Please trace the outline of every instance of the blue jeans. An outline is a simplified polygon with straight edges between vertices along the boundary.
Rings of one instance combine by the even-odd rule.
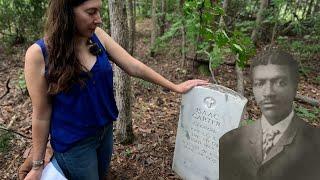
[[[102,180],[107,173],[108,169],[111,159],[113,147],[113,127],[112,123],[107,125],[101,130],[97,132],[97,135],[90,137],[84,139],[78,142],[70,149],[63,153],[54,152],[54,156],[67,179],[72,180]]]

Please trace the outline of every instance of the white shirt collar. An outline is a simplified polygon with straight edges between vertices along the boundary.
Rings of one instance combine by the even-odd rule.
[[[279,135],[275,137],[274,142],[274,144],[278,142],[278,141],[282,136],[283,134],[286,130],[290,124],[292,120],[294,115],[294,111],[292,110],[290,114],[284,119],[277,123],[273,125],[271,125],[265,117],[265,116],[262,115],[261,122],[261,124],[263,132],[267,132],[275,130],[275,131],[278,130],[280,131],[280,137]]]

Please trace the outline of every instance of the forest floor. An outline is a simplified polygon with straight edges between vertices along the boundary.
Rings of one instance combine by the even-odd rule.
[[[112,160],[109,179],[144,179],[148,180],[153,179],[180,179],[171,169],[181,99],[181,95],[166,90],[158,86],[133,78],[132,94],[133,104],[132,112],[133,114],[133,127],[135,139],[133,143],[129,145],[122,145],[116,142],[114,145],[114,152]],[[31,138],[31,114],[32,110],[31,105],[30,98],[21,91],[19,87],[19,79],[23,72],[23,57],[27,46],[14,47],[10,50],[6,50],[0,47],[0,98],[3,94],[7,94],[0,101],[0,125]],[[153,59],[149,57],[151,25],[150,20],[145,20],[137,23],[137,29],[136,44],[134,56],[173,82],[178,83],[190,79],[198,78],[203,79],[209,79],[211,76],[201,75],[194,66],[190,60],[186,69],[181,67],[180,41],[174,39],[168,44],[166,48],[159,51]],[[17,175],[17,170],[24,160],[22,156],[25,149],[31,145],[31,140],[22,136],[2,130],[0,130],[0,179],[16,179]],[[320,54],[316,54],[307,61],[301,61],[305,66],[314,67],[305,76],[301,76],[298,91],[300,94],[320,100],[320,84],[316,78],[320,76]],[[233,66],[221,65],[216,72],[216,78],[219,84],[232,89],[236,89],[236,74]],[[261,114],[254,100],[253,96],[248,72],[248,68],[244,69],[245,81],[245,95],[249,101],[247,107],[250,119],[255,120],[259,118]],[[320,112],[313,117],[309,118],[306,114],[304,119],[317,127],[320,120]],[[314,109],[310,106],[297,102],[296,104],[310,110]]]

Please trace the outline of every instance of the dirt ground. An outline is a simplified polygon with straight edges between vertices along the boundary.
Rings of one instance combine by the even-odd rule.
[[[178,118],[181,95],[167,90],[155,85],[133,78],[133,91],[132,95],[133,103],[133,128],[135,138],[133,144],[127,145],[122,145],[116,142],[115,143],[109,179],[144,179],[148,180],[153,179],[180,179],[171,169]],[[3,94],[7,94],[0,101],[0,126],[22,134],[27,137],[25,137],[15,134],[11,135],[6,150],[0,153],[0,179],[16,179],[17,175],[17,170],[23,161],[22,155],[24,151],[31,143],[31,139],[26,138],[31,136],[31,103],[29,97],[22,92],[19,87],[19,78],[23,72],[23,58],[27,45],[23,46],[15,47],[9,53],[0,47],[0,98]],[[168,47],[156,54],[154,58],[149,58],[150,36],[150,29],[151,25],[150,20],[146,20],[137,24],[137,39],[134,56],[142,61],[170,80],[176,83],[189,79],[199,78],[202,79],[210,79],[210,76],[201,75],[196,69],[191,61],[188,62],[187,68],[181,68],[181,58],[179,40],[173,40],[169,43]],[[320,83],[315,83],[314,79],[320,75],[320,63],[318,60],[320,55],[311,58],[307,63],[315,67],[313,71],[309,72],[308,76],[301,76],[299,88],[299,93],[320,100]],[[222,65],[216,72],[216,77],[219,85],[223,85],[232,89],[236,89],[236,78],[234,67],[226,65]],[[260,113],[258,108],[254,101],[251,91],[251,87],[247,68],[244,72],[245,78],[245,95],[248,99],[248,111],[250,118],[254,120],[260,117]],[[312,124],[316,126],[319,124],[320,116],[317,121],[312,121]],[[302,105],[307,108],[311,109],[311,106],[297,102],[297,104]],[[1,136],[8,132],[0,130]]]

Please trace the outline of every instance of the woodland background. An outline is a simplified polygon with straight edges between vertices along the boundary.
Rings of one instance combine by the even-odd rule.
[[[102,26],[121,45],[134,56],[154,69],[167,78],[176,83],[195,78],[208,79],[212,82],[234,89],[248,98],[247,110],[241,124],[247,126],[262,115],[254,101],[251,86],[249,68],[252,58],[261,52],[272,48],[279,47],[292,53],[298,60],[300,64],[300,82],[295,103],[295,110],[300,117],[315,126],[319,126],[320,120],[320,42],[320,0],[180,0],[133,0],[121,1],[111,0],[107,1],[103,0],[103,7],[101,14],[104,22]],[[122,104],[119,119],[115,126],[115,144],[109,179],[179,179],[171,169],[181,96],[160,87],[139,79],[129,77],[115,66],[115,86],[117,103]],[[31,102],[27,91],[23,73],[24,61],[24,55],[27,48],[38,39],[43,37],[43,26],[45,19],[45,10],[49,1],[35,0],[0,0],[0,179],[16,179],[18,166],[24,161],[22,155],[25,149],[31,145]]]

